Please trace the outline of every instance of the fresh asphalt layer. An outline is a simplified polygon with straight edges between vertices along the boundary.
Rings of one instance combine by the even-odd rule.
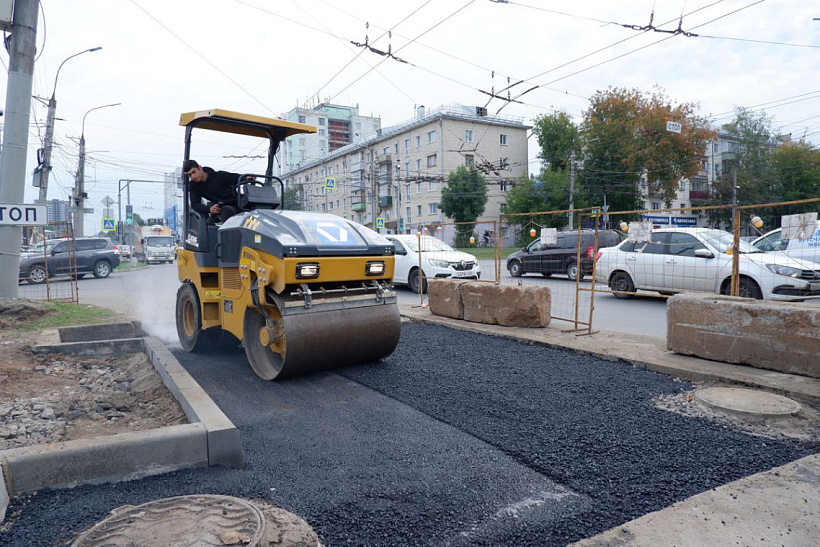
[[[11,528],[0,533],[0,546],[61,545],[117,507],[185,494],[221,494],[268,501],[306,519],[328,547],[343,545],[393,546],[400,545],[566,545],[728,482],[778,466],[812,453],[817,448],[794,441],[775,441],[740,433],[713,423],[655,409],[651,398],[690,389],[686,382],[616,361],[435,325],[404,322],[398,351],[384,361],[278,382],[262,382],[253,375],[242,351],[229,347],[198,356],[175,350],[175,356],[239,429],[245,453],[245,469],[215,467],[187,470],[131,482],[43,492],[13,499],[9,508]]]

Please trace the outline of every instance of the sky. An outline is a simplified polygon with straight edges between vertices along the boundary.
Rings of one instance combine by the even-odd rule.
[[[86,236],[99,230],[105,196],[116,201],[121,179],[161,180],[182,163],[184,131],[178,124],[180,114],[214,107],[276,118],[294,107],[329,103],[359,106],[362,115],[380,116],[384,129],[412,118],[419,104],[431,108],[452,103],[480,106],[531,125],[537,116],[563,110],[579,124],[593,94],[613,87],[664,92],[673,103],[696,103],[699,114],[717,125],[731,121],[736,106],[767,113],[777,130],[818,145],[820,138],[820,2],[805,0],[579,0],[573,3],[542,0],[411,0],[407,2],[356,0],[41,0],[34,74],[32,112],[27,173],[36,168],[36,150],[42,147],[49,97],[54,93],[57,101],[54,145],[48,199],[67,199],[75,182],[81,132],[86,139],[86,206],[96,210],[85,218]],[[246,143],[230,144],[202,136],[195,149],[199,162],[217,169],[252,172],[259,161],[247,158],[261,153]],[[131,183],[131,202],[143,218],[162,217],[161,184]],[[5,105],[8,53],[0,48],[0,104]],[[529,150],[529,170],[537,173],[540,164],[533,137]],[[38,192],[26,178],[26,203],[36,202]],[[65,61],[57,79],[57,68],[71,55],[98,46],[103,48]],[[365,43],[389,57],[355,45]],[[490,92],[519,102],[492,98]]]

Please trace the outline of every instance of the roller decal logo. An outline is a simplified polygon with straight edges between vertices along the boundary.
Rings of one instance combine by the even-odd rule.
[[[310,221],[309,224],[312,230],[323,244],[330,245],[348,245],[354,243],[352,234],[348,230],[345,224],[324,220],[322,221]]]

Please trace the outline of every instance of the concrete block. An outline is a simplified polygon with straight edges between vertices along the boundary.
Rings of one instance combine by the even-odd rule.
[[[159,429],[6,450],[0,453],[9,476],[12,496],[45,488],[69,488],[84,484],[96,484],[136,479],[141,477],[208,465],[208,448],[207,431],[202,423],[171,426]]]
[[[431,279],[428,283],[428,299],[430,311],[435,315],[458,319],[464,319],[464,308],[461,293],[461,286],[469,280]]]
[[[114,356],[125,355],[133,353],[141,353],[143,349],[142,339],[138,338],[125,338],[127,339],[106,340],[83,342],[73,342],[50,345],[40,345],[32,347],[33,352],[42,354],[53,353],[57,353],[87,357]]]
[[[131,322],[116,323],[84,326],[64,327],[58,329],[61,342],[77,342],[107,340],[130,338],[136,338],[136,330],[134,326]]]
[[[0,524],[4,521],[10,500],[6,479],[6,475],[5,471],[6,465],[2,462],[0,462]]]
[[[189,421],[203,424],[206,428],[208,440],[208,465],[221,465],[239,468],[244,467],[244,458],[239,431],[196,381],[189,375],[172,354],[160,341],[152,337],[144,337],[143,342],[143,351],[148,354],[155,368],[162,378],[165,385],[181,405]]]
[[[820,307],[811,304],[755,300],[706,294],[686,293],[669,298],[667,305],[667,348],[674,352],[727,363],[744,364],[763,369],[820,378]]]
[[[551,298],[549,288],[545,287],[526,286],[495,285],[490,283],[471,282],[460,285],[464,311],[464,319],[469,321],[487,324],[495,324],[514,327],[547,327],[550,322],[550,314]]]

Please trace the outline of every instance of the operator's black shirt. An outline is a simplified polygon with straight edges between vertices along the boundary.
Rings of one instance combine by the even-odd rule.
[[[238,207],[237,200],[236,188],[240,174],[221,171],[215,171],[209,167],[203,167],[202,169],[208,174],[207,180],[199,183],[189,180],[188,185],[190,204],[191,208],[201,214],[208,214],[211,205],[221,201],[226,205]],[[208,205],[202,202],[203,198],[209,201]]]

